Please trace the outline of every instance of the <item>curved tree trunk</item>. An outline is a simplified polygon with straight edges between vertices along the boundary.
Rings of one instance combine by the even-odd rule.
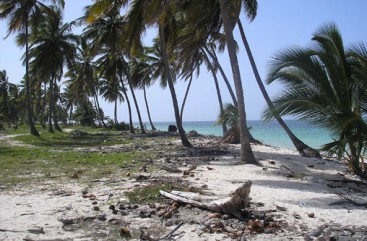
[[[147,111],[148,117],[152,130],[156,130],[156,129],[151,119],[150,111],[147,99],[146,90],[145,84],[143,87],[144,97],[145,102]]]
[[[229,81],[224,71],[217,58],[215,54],[209,50],[205,45],[204,48],[206,52],[215,62],[218,67],[219,70],[227,87],[229,92],[232,99],[233,104],[238,107],[237,100],[234,93]]]
[[[142,121],[142,120],[139,107],[135,94],[134,90],[131,84],[130,78],[128,77],[127,77],[128,81],[129,88],[131,92],[136,109],[138,116],[141,132],[142,134],[146,134],[146,133],[143,122]],[[128,76],[128,72],[127,75]]]
[[[127,101],[129,116],[129,127],[130,133],[135,133],[135,132],[132,119],[132,114],[130,102],[128,96],[124,87],[123,88],[123,93],[125,97],[126,103]],[[123,86],[123,83],[121,79],[122,84]]]
[[[193,73],[191,72],[190,80],[189,81],[188,85],[186,89],[185,95],[183,100],[180,112],[181,123],[183,120],[183,113],[186,102],[189,92],[192,82],[193,78]]]
[[[225,4],[225,0],[219,0],[220,6],[220,10],[223,22],[224,29],[226,38],[229,57],[231,64],[233,76],[236,92],[238,104],[238,110],[240,126],[241,141],[241,145],[240,158],[242,162],[254,164],[258,164],[255,158],[251,148],[250,142],[249,133],[246,123],[246,116],[243,91],[240,73],[236,52],[235,43],[232,31],[228,10]]]
[[[96,91],[93,92],[95,93],[93,93],[96,105],[98,116],[99,114],[100,121],[101,121],[104,128],[108,127],[107,126],[105,122],[104,121],[103,113],[102,113],[99,102],[98,97],[96,93]]]
[[[179,111],[178,103],[173,82],[171,73],[169,67],[168,56],[166,48],[165,37],[164,32],[162,26],[159,26],[159,33],[162,52],[162,58],[164,63],[164,67],[168,81],[167,80],[171,95],[173,104],[176,123],[181,140],[182,144],[186,147],[192,147],[192,145],[187,138],[183,129]]]
[[[25,43],[26,47],[25,59],[26,69],[25,81],[26,87],[26,96],[27,110],[28,124],[30,128],[30,133],[33,135],[38,137],[40,135],[36,128],[35,127],[32,117],[32,108],[30,92],[30,88],[29,69],[29,42],[28,44],[29,39],[28,24],[28,20],[26,20],[25,31],[26,31],[25,35],[26,39]]]
[[[220,114],[222,115],[224,111],[223,104],[222,100],[221,95],[220,89],[218,81],[214,68],[211,63],[209,59],[207,54],[203,50],[203,55],[208,64],[208,65],[213,76],[216,89],[217,93],[218,100],[220,109]],[[227,127],[225,123],[222,123],[223,137],[228,131]]]
[[[240,31],[242,39],[244,45],[249,59],[255,76],[255,78],[263,96],[267,103],[275,118],[281,126],[285,131],[298,151],[302,156],[311,157],[321,157],[318,151],[310,147],[297,138],[289,128],[277,112],[267,92],[259,74],[257,67],[245,34],[242,24],[240,20],[238,20],[238,24]]]

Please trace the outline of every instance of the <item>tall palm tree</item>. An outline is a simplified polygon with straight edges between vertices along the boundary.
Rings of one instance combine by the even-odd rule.
[[[229,6],[225,0],[217,0],[219,1],[221,16],[223,21],[223,25],[225,33],[228,51],[229,58],[231,63],[233,78],[235,86],[238,104],[238,109],[240,125],[241,141],[241,148],[240,157],[243,162],[256,164],[257,162],[253,154],[250,144],[250,135],[246,123],[246,116],[243,91],[241,77],[237,58],[235,40],[234,42],[232,23],[229,12]],[[250,19],[252,19],[256,16],[257,6],[257,0],[244,0],[245,11]],[[232,4],[242,6],[242,0],[240,1],[234,1]]]
[[[35,127],[32,116],[32,110],[30,94],[29,75],[29,58],[28,54],[29,46],[28,40],[29,32],[30,20],[32,20],[32,24],[36,27],[38,23],[40,17],[42,13],[47,8],[42,2],[44,1],[34,0],[2,0],[0,3],[0,19],[8,19],[8,36],[14,32],[24,32],[26,37],[25,52],[26,73],[25,75],[26,93],[27,115],[28,123],[30,128],[30,132],[32,135],[39,136],[39,133]],[[64,7],[64,0],[52,0],[53,3],[57,3],[61,6]]]
[[[119,124],[117,117],[117,106],[118,102],[120,102],[124,100],[122,87],[120,81],[116,78],[112,79],[110,78],[107,80],[102,80],[100,84],[101,85],[100,90],[102,97],[106,100],[110,102],[115,102],[114,111],[114,122],[116,126]]]
[[[153,84],[155,82],[154,81],[151,77],[151,67],[146,60],[146,57],[143,53],[142,55],[131,59],[130,62],[130,74],[133,87],[143,89],[144,99],[147,111],[148,118],[150,123],[151,127],[152,130],[156,130],[156,129],[151,118],[150,110],[147,98],[146,88]],[[147,48],[145,47],[143,51],[145,52],[146,55]]]
[[[173,53],[175,39],[177,31],[176,26],[176,21],[174,13],[174,1],[158,1],[134,0],[131,5],[129,13],[127,17],[128,25],[128,36],[130,36],[130,46],[140,45],[136,42],[140,42],[141,33],[145,30],[145,26],[157,25],[160,41],[161,53],[165,71],[174,109],[174,113],[177,127],[182,143],[185,147],[193,147],[186,136],[182,125],[176,92],[174,85],[174,79],[171,72],[170,65],[170,60]]]
[[[51,8],[51,11],[44,13],[37,31],[37,36],[33,43],[32,43],[29,56],[32,61],[32,66],[37,69],[39,75],[49,79],[49,132],[53,132],[52,121],[53,120],[55,127],[59,132],[61,129],[58,125],[57,117],[55,111],[58,93],[58,87],[57,82],[62,78],[64,65],[68,63],[70,67],[74,59],[76,46],[77,38],[71,31],[74,23],[63,23],[63,16],[60,8]]]
[[[245,34],[242,24],[240,20],[236,23],[238,24],[242,40],[244,45],[250,62],[254,73],[255,79],[259,87],[262,94],[270,109],[274,112],[274,116],[280,125],[285,131],[298,151],[302,156],[309,157],[314,157],[321,158],[320,153],[316,150],[312,148],[307,145],[294,135],[294,134],[289,128],[280,115],[276,111],[274,106],[268,94],[259,74],[253,55]]]
[[[273,102],[277,113],[281,115],[293,115],[328,129],[334,134],[336,140],[325,145],[323,149],[342,158],[346,159],[352,172],[362,176],[367,174],[364,161],[367,144],[367,123],[363,118],[366,114],[366,90],[365,85],[366,75],[359,75],[365,71],[367,54],[363,56],[363,52],[345,49],[340,32],[334,24],[329,24],[321,27],[315,32],[312,39],[314,44],[307,48],[291,48],[281,52],[274,59],[271,65],[267,82],[271,83],[277,80],[286,85],[285,91]],[[269,107],[265,113],[266,118],[274,118],[273,114]]]
[[[84,36],[92,41],[92,48],[96,55],[100,49],[108,50],[111,54],[116,56],[115,59],[121,62],[120,68],[121,67],[125,76],[133,98],[137,113],[139,121],[141,131],[144,135],[145,131],[144,126],[142,120],[138,103],[135,94],[134,90],[132,87],[128,64],[123,55],[129,55],[125,44],[126,34],[125,30],[126,28],[126,21],[120,16],[118,11],[114,7],[114,9],[104,14],[99,18],[95,20],[89,25],[88,25],[83,34]],[[91,14],[90,10],[94,7],[88,7],[86,15]]]
[[[106,127],[104,120],[103,112],[100,106],[98,98],[98,88],[97,67],[93,60],[95,55],[93,53],[89,42],[84,38],[80,37],[78,46],[76,52],[75,59],[71,67],[68,75],[72,82],[77,82],[73,85],[77,84],[79,86],[78,91],[82,91],[84,95],[85,94],[94,98],[95,107],[97,111],[99,118],[100,123],[102,123],[103,127]],[[73,92],[78,95],[82,92]]]

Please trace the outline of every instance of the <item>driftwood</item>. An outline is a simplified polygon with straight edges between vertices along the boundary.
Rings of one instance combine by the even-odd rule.
[[[230,214],[240,219],[244,218],[243,217],[242,212],[247,206],[249,201],[249,194],[251,190],[252,181],[248,181],[237,189],[228,197],[207,202],[201,201],[202,197],[196,193],[184,192],[173,191],[170,193],[164,191],[160,191],[160,194],[175,201],[192,205],[201,208],[209,210],[220,213]]]

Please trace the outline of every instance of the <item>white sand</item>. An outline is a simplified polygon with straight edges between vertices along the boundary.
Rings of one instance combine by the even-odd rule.
[[[238,187],[245,181],[249,180],[253,182],[250,196],[253,202],[260,202],[265,204],[264,209],[274,209],[278,206],[284,207],[287,211],[277,211],[280,220],[285,220],[294,231],[275,234],[265,234],[249,237],[248,240],[262,240],[266,239],[273,240],[304,240],[303,235],[325,224],[338,224],[344,226],[352,225],[359,227],[367,227],[367,209],[363,207],[358,207],[348,203],[336,205],[329,205],[333,202],[342,200],[327,186],[328,180],[341,180],[340,172],[346,174],[345,165],[332,161],[301,157],[294,151],[260,145],[254,145],[253,149],[256,157],[264,166],[244,165],[231,165],[234,160],[229,157],[224,157],[207,165],[201,165],[194,172],[195,176],[188,179],[196,186],[208,185],[208,191],[220,196],[224,196]],[[40,188],[7,192],[0,191],[0,229],[13,231],[0,232],[0,240],[21,240],[25,238],[30,238],[35,240],[56,239],[88,240],[82,231],[68,232],[62,229],[62,223],[57,220],[66,212],[75,212],[75,215],[87,215],[91,213],[90,200],[81,198],[81,192],[83,188],[76,183],[71,183],[67,185],[57,185],[58,190],[72,191],[71,196],[53,195],[49,190],[44,193]],[[223,234],[210,234],[198,232],[197,226],[186,224],[177,231],[180,235],[179,240],[226,240]],[[100,184],[90,188],[92,193],[96,195],[99,204],[109,205],[107,192],[121,193],[132,187],[133,183],[125,181],[117,185],[119,189],[111,189]],[[282,164],[295,172],[297,178],[289,178],[279,172]],[[43,228],[46,234],[34,234],[27,232],[27,229]],[[181,177],[181,174],[169,174],[164,171],[164,175],[171,175]],[[366,198],[361,197],[359,201],[366,202]],[[366,192],[366,185],[359,188]],[[314,213],[314,218],[309,217],[310,213]],[[210,171],[207,166],[214,169]]]

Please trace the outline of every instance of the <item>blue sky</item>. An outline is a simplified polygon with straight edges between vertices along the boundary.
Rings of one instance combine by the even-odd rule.
[[[267,72],[267,65],[275,53],[286,47],[297,46],[307,46],[310,42],[313,32],[323,24],[330,22],[336,23],[341,32],[346,46],[352,43],[361,42],[367,42],[367,33],[366,29],[367,23],[367,0],[355,0],[351,1],[339,0],[275,0],[277,1],[258,0],[259,5],[257,18],[250,24],[243,16],[242,21],[261,76],[265,80]],[[194,79],[185,109],[184,121],[196,121],[215,120],[218,115],[219,109],[212,75],[203,68],[198,79]],[[237,29],[235,29],[235,37],[239,44],[240,50],[238,54],[246,103],[247,116],[249,120],[256,120],[261,118],[261,114],[266,105],[255,81]],[[24,50],[17,47],[13,35],[4,40],[7,28],[6,21],[0,21],[0,70],[6,69],[11,82],[18,83],[26,71],[19,61]],[[158,84],[147,90],[153,121],[173,121],[174,117],[170,94],[168,89],[162,90]],[[90,0],[66,0],[65,13],[65,21],[71,21],[83,15],[83,8],[93,2]],[[118,110],[118,121],[128,121],[127,108],[126,103],[121,103]],[[232,75],[226,52],[220,56],[220,60],[230,80]],[[175,87],[181,104],[187,83],[180,80]],[[144,121],[148,120],[143,100],[143,92],[137,91],[142,116]],[[272,97],[282,90],[282,86],[275,84],[266,87]],[[231,100],[227,90],[221,78],[219,78],[221,82],[221,89],[224,102],[230,102]],[[113,103],[103,103],[102,107],[107,115],[113,118]],[[152,30],[147,33],[146,38],[150,39],[155,36],[156,32]],[[137,121],[136,114],[133,121]]]

